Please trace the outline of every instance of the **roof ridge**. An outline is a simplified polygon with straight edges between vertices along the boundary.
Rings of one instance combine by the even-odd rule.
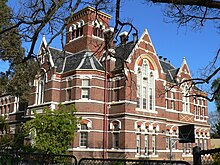
[[[74,53],[68,51],[57,48],[55,48],[50,46],[47,48],[51,48],[58,51],[67,53],[72,54]]]

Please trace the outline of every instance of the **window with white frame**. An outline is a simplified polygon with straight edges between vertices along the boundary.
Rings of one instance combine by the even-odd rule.
[[[203,147],[204,145],[204,150],[207,150],[208,149],[208,145],[207,132],[204,137],[203,144],[204,142]]]
[[[156,135],[154,133],[152,136],[152,154],[156,155]]]
[[[170,132],[167,128],[166,133],[166,149],[170,149]]]
[[[68,79],[67,84],[67,91],[66,89],[67,93],[67,99],[69,102],[72,98],[72,79]]]
[[[93,35],[98,37],[103,38],[104,36],[104,31],[105,27],[102,22],[100,22],[96,20],[97,21],[93,21],[92,25],[93,23]]]
[[[177,141],[174,139],[177,139],[178,135],[177,136],[177,131],[176,130],[172,130],[172,147],[173,149],[177,149]]]
[[[83,20],[80,20],[82,21],[75,23],[77,24],[72,24],[74,25],[70,26],[69,31],[71,33],[70,38],[70,40],[76,39],[77,38],[83,36],[83,28],[84,24],[85,24]]]
[[[45,86],[46,82],[46,73],[43,71],[42,70],[37,81],[37,85],[36,100],[36,104],[40,104],[44,103]]]
[[[87,147],[88,145],[88,128],[87,124],[81,124],[80,129],[80,146],[83,147]]]
[[[90,79],[86,78],[84,79],[82,79],[82,83],[81,96],[83,99],[89,99],[90,95]]]
[[[113,126],[114,127],[113,130],[113,148],[118,149],[119,147],[119,132],[120,134],[119,129],[120,131],[119,127],[119,123],[114,123]]]
[[[155,80],[154,71],[150,69],[149,62],[147,59],[143,59],[143,61],[142,66],[139,66],[137,73],[137,86],[136,107],[141,109],[142,110],[147,110],[152,111],[154,110],[155,90]]]
[[[188,114],[190,111],[190,107],[189,109],[190,105],[189,99],[189,95],[188,91],[189,93],[188,89],[189,90],[187,86],[188,85],[184,85],[183,87],[182,96],[182,108],[183,112],[187,112]]]
[[[167,91],[166,94],[165,98],[166,104],[166,109],[176,110],[175,109],[175,92],[173,91]]]
[[[144,138],[145,142],[145,155],[148,155],[149,153],[149,134],[145,134],[145,140]]]
[[[194,118],[198,120],[205,120],[206,119],[205,116],[205,99],[200,98],[199,97],[197,102],[196,100],[196,96],[194,99]]]
[[[136,135],[136,152],[139,156],[141,153],[141,129],[142,128],[138,127]]]
[[[183,154],[192,154],[192,143],[182,143],[182,146]]]

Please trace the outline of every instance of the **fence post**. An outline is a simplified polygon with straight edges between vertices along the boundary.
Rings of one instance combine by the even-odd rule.
[[[201,148],[197,146],[193,147],[193,165],[202,165],[201,160],[201,156],[200,151],[201,153]]]

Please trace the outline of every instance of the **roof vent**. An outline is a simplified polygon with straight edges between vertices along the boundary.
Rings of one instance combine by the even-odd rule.
[[[136,43],[138,39],[137,33],[133,33],[132,36],[133,34],[133,43]]]
[[[128,40],[128,33],[129,32],[125,31],[123,32],[119,35],[121,40],[121,44],[126,44]]]

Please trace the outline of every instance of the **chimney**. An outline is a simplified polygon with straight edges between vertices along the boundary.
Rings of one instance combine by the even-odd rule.
[[[104,31],[104,38],[106,42],[107,43],[109,48],[113,47],[114,45],[112,40],[114,39],[112,38],[114,34],[114,28],[111,27],[107,29]]]
[[[167,58],[163,58],[166,63]]]
[[[115,41],[114,39],[112,48],[115,48],[116,47],[117,41]]]
[[[121,40],[121,44],[126,44],[128,40],[128,32],[125,31],[123,32],[119,35]]]
[[[136,43],[138,39],[137,33],[133,33],[132,36],[133,34],[133,43]]]
[[[163,57],[164,56],[159,56],[159,60],[161,60]]]

